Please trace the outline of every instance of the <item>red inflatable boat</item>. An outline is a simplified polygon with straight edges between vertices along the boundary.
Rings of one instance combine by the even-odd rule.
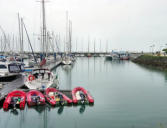
[[[54,88],[47,88],[46,91],[46,95],[45,95],[47,100],[52,106],[59,105],[59,104],[62,105],[67,104],[65,103],[70,104],[72,103],[72,100],[65,95]]]
[[[24,109],[26,101],[26,93],[22,91],[16,90],[11,92],[10,92],[6,98],[4,102],[3,107],[4,110],[8,110],[9,107],[13,107],[14,108],[19,107],[20,109]]]
[[[27,95],[27,102],[29,106],[40,105],[44,105],[45,103],[45,98],[43,94],[39,91],[35,90],[32,90],[28,92]]]
[[[78,102],[83,100],[86,101],[86,100],[90,103],[94,103],[94,99],[93,98],[88,92],[88,91],[81,87],[77,87],[73,89],[72,92],[73,103],[77,104]]]

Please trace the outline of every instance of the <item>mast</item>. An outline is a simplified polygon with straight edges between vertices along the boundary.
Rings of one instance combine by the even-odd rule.
[[[20,47],[21,57],[23,53],[23,18],[21,18],[21,38]]]
[[[3,48],[2,52],[5,52],[7,41],[7,37],[5,33],[5,32],[1,26],[0,25],[0,29],[2,32],[4,37]]]
[[[68,11],[66,11],[66,48],[67,52],[66,50],[67,53],[69,49],[68,45],[69,41],[68,36],[68,23],[69,25],[68,18]]]
[[[12,47],[13,53],[14,51],[15,38],[14,33],[13,36]]]
[[[36,63],[37,64],[38,64],[36,59],[35,56],[32,46],[31,41],[30,43],[30,38],[28,34],[28,32],[25,25],[23,21],[22,20],[23,27],[25,30],[27,36],[28,42],[32,51],[33,56]]]
[[[8,43],[6,49],[7,52],[10,52],[11,48],[10,49],[11,46],[10,41],[11,43],[10,39],[10,35],[8,34],[7,38],[7,42],[5,43]]]
[[[60,46],[61,42],[60,31],[58,37],[59,38],[58,41],[58,47],[59,45],[58,49],[59,47],[58,52],[62,51],[60,50],[61,46],[61,44]]]
[[[65,48],[66,44],[66,37],[64,35],[64,54],[66,53],[65,50],[66,52]]]
[[[100,41],[100,52],[102,52],[101,49],[101,38]]]
[[[95,44],[96,40],[94,38],[94,54],[95,52]]]
[[[108,39],[106,42],[106,54],[108,51]]]
[[[1,35],[0,42],[1,40],[1,46],[0,44],[1,48],[1,53],[3,50],[2,51],[3,45],[3,39]]]
[[[19,32],[19,36],[20,48],[20,53],[21,51],[21,41],[22,43],[21,30],[20,19],[19,12],[18,14],[18,22]]]
[[[71,51],[72,47],[72,22],[73,21],[69,20],[69,51],[71,54],[72,49]]]
[[[88,37],[88,54],[89,52],[89,47],[90,39],[88,35]]]
[[[45,0],[42,0],[42,40],[41,41],[42,45],[42,49],[43,55],[45,53],[46,39],[46,25],[45,12]]]

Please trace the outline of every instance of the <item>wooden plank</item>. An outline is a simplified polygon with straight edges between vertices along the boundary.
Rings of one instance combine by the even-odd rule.
[[[61,60],[55,60],[57,61],[53,61],[51,62],[46,64],[44,67],[47,68],[52,71],[53,70],[61,64]]]
[[[9,83],[8,83],[5,85],[3,87],[0,91],[0,100],[4,99],[5,96],[10,92],[14,90],[23,86],[24,84],[24,79],[25,79],[23,75],[19,75],[17,79]]]

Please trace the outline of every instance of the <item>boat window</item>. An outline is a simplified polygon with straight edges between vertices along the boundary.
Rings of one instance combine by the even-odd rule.
[[[15,73],[20,72],[20,70],[19,66],[15,65],[9,65],[8,68],[9,68],[9,72],[11,72]]]
[[[6,65],[0,65],[0,69],[6,69],[7,68]]]
[[[40,70],[40,73],[45,73],[45,71],[44,70]]]

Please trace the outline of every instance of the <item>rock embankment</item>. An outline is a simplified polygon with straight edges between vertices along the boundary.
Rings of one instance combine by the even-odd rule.
[[[166,70],[167,70],[167,57],[165,56],[160,56],[146,55],[142,55],[132,60],[133,62],[144,65],[149,66],[155,67],[159,69]]]

